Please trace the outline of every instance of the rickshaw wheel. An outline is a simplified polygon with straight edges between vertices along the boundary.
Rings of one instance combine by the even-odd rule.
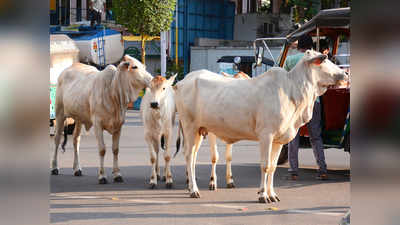
[[[350,153],[350,135],[349,133],[345,135],[344,139],[343,143],[344,141],[344,151]]]

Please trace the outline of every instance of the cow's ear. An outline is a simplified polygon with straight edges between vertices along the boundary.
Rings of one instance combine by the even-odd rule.
[[[130,60],[130,56],[126,54],[126,55],[123,56],[123,61],[129,61]]]
[[[172,86],[174,82],[176,77],[177,77],[178,74],[176,73],[168,79],[169,86],[170,84]]]
[[[321,54],[316,56],[308,60],[308,63],[316,65],[320,65],[327,57],[325,54]]]

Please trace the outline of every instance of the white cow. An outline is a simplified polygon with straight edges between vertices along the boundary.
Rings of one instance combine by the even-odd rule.
[[[216,165],[219,159],[219,154],[217,150],[217,137],[212,133],[208,133],[209,139],[211,158],[212,165],[211,174],[209,185],[209,189],[212,190],[216,190],[217,188],[217,182]],[[232,144],[226,144],[225,158],[226,160],[226,180],[227,188],[233,188],[235,187],[232,173],[231,165],[232,157]],[[251,79],[246,73],[239,71],[238,73],[233,76],[230,75],[223,72],[222,71],[222,75],[228,78],[243,79]]]
[[[160,145],[163,147],[161,142],[165,142],[165,150],[164,154],[165,166],[164,174],[167,188],[172,188],[173,181],[170,166],[171,155],[170,154],[170,148],[173,131],[173,127],[175,120],[175,113],[176,111],[174,97],[174,93],[172,86],[176,76],[176,74],[167,80],[161,76],[156,76],[151,82],[149,88],[146,88],[146,92],[142,100],[141,104],[142,120],[143,118],[145,139],[149,147],[150,161],[152,165],[152,169],[150,181],[150,187],[155,188],[160,177],[158,154]]]
[[[128,103],[136,100],[141,90],[149,85],[152,77],[146,70],[144,65],[134,58],[126,55],[117,68],[112,65],[107,66],[103,71],[99,71],[94,67],[77,63],[63,71],[58,80],[56,98],[56,122],[55,149],[51,167],[53,176],[58,174],[58,159],[57,155],[60,138],[64,128],[64,120],[68,117],[75,119],[75,129],[73,134],[74,156],[73,170],[76,177],[82,175],[79,159],[79,152],[80,132],[83,124],[87,131],[93,126],[95,135],[98,143],[100,159],[100,164],[98,180],[100,184],[105,184],[107,181],[104,169],[104,158],[106,151],[103,136],[103,131],[105,130],[112,134],[112,149],[114,157],[113,166],[113,175],[115,183],[123,181],[118,164],[119,140],[122,126],[124,122]],[[64,149],[65,142],[61,147]]]
[[[206,70],[202,70],[191,72],[181,81],[177,84],[175,97],[176,105],[182,124],[185,145],[184,145],[187,168],[189,175],[189,184],[190,196],[194,198],[200,198],[195,176],[195,165],[197,152],[202,141],[202,133],[211,132],[227,143],[231,144],[241,140],[260,141],[260,156],[261,178],[259,196],[259,202],[273,202],[280,201],[273,188],[273,177],[282,145],[286,144],[294,138],[299,128],[310,120],[312,116],[314,101],[327,90],[327,86],[335,84],[339,81],[347,78],[345,72],[328,60],[326,56],[312,50],[308,50],[296,66],[289,73],[281,68],[272,68],[256,78],[245,80],[238,79],[234,80],[224,78]]]

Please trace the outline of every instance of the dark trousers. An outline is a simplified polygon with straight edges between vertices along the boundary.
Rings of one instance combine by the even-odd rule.
[[[310,137],[310,140],[317,165],[318,164],[320,173],[327,173],[327,168],[325,160],[324,150],[323,145],[323,141],[321,135],[321,105],[319,102],[315,102],[313,110],[313,115],[311,121],[307,125]],[[298,132],[296,136],[288,145],[288,158],[290,166],[289,172],[297,175],[298,169],[298,160],[299,142],[300,136]]]
[[[93,10],[93,9],[89,11],[91,24],[91,27],[94,27],[95,26],[95,22],[98,24],[96,25],[100,25],[101,23],[101,13],[96,11],[97,10]]]

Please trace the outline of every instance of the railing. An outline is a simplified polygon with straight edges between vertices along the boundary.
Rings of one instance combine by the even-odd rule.
[[[50,25],[58,25],[67,26],[71,24],[71,22],[73,22],[90,21],[91,17],[89,8],[83,8],[61,7],[57,7],[56,10],[50,11]],[[113,19],[113,14],[111,10],[107,10],[106,13],[105,20],[106,22],[114,20]]]

